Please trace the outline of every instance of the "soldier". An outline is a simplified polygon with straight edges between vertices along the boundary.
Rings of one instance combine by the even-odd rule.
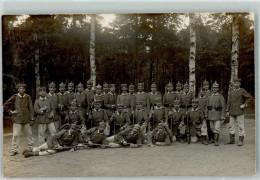
[[[57,131],[60,126],[61,122],[60,115],[59,117],[58,110],[59,112],[58,105],[58,97],[55,92],[56,88],[55,86],[56,86],[53,82],[49,84],[49,92],[46,96],[51,102],[52,104],[54,109],[53,110],[53,121],[56,131]]]
[[[106,94],[104,102],[104,104],[108,117],[109,121],[110,120],[113,114],[116,110],[116,108],[117,94],[115,92],[115,84],[110,84],[110,91]],[[114,126],[113,122],[110,122],[110,127],[114,127]],[[110,133],[112,133],[112,128],[110,128]]]
[[[150,110],[150,106],[149,99],[147,93],[144,92],[144,83],[138,83],[138,91],[135,95],[135,102],[141,100],[143,103],[143,109],[144,107],[147,111],[148,113]]]
[[[44,143],[45,142],[44,133],[46,128],[48,128],[51,135],[54,135],[56,132],[55,126],[53,122],[54,110],[53,104],[52,104],[50,100],[46,98],[46,88],[44,87],[40,87],[39,90],[39,99],[36,100],[34,104],[34,110],[37,116],[38,130],[38,141],[39,145]]]
[[[92,91],[93,82],[90,80],[88,80],[87,83],[87,87],[84,92],[86,95],[88,101],[87,114],[90,112],[92,105],[93,102],[91,101],[93,100],[92,95],[93,97],[95,93],[93,89]]]
[[[185,113],[180,107],[180,102],[179,100],[175,100],[173,103],[174,106],[173,107],[169,113],[168,120],[168,124],[171,126],[169,127],[173,134],[172,141],[180,140],[180,142],[184,143],[185,141],[185,130],[184,119]]]
[[[33,156],[44,156],[53,154],[63,149],[70,149],[70,152],[72,152],[76,149],[74,149],[78,143],[79,141],[80,127],[74,124],[72,125],[67,125],[66,128],[65,128],[61,130],[53,136],[51,134],[48,138],[47,141],[40,145],[40,146],[24,150],[23,154],[25,158],[27,158]]]
[[[241,83],[241,79],[235,78],[234,81],[233,86],[233,90],[230,91],[230,96],[227,104],[226,115],[229,116],[230,114],[230,124],[229,130],[230,138],[230,142],[226,143],[227,144],[234,144],[235,142],[235,137],[236,127],[238,123],[238,127],[239,139],[238,146],[242,146],[245,134],[244,125],[244,110],[252,99],[252,97],[245,89],[241,88],[240,89]]]
[[[68,85],[68,92],[67,90],[68,98],[68,102],[71,103],[71,101],[75,98],[74,87],[74,83],[72,82],[71,81]]]
[[[102,86],[98,84],[96,87],[96,93],[93,95],[91,100],[89,101],[91,102],[95,102],[93,101],[99,100],[101,103],[101,108],[104,108],[104,96],[102,94]]]
[[[129,126],[130,125],[131,125],[130,117],[128,112],[123,109],[123,105],[121,104],[117,104],[117,109],[115,113],[113,113],[112,118],[111,116],[110,122],[114,122],[114,126],[113,130],[114,134],[118,133],[118,132],[123,130]]]
[[[118,95],[117,98],[117,104],[122,104],[124,109],[125,110],[130,114],[128,115],[132,114],[133,110],[133,101],[131,97],[132,96],[128,94],[127,91],[127,84],[121,84],[122,92],[122,94]]]
[[[218,146],[219,144],[218,142],[220,130],[221,121],[225,119],[225,102],[224,97],[220,94],[218,93],[219,89],[219,86],[216,81],[212,86],[213,93],[207,98],[207,108],[205,109],[205,113],[206,119],[208,119],[210,123],[210,126],[211,130],[214,134],[214,142],[215,146]]]
[[[12,116],[13,128],[12,147],[12,151],[11,156],[15,156],[18,152],[19,142],[19,137],[22,127],[23,126],[24,126],[24,130],[26,134],[29,147],[33,146],[34,142],[32,134],[32,131],[30,126],[33,125],[34,117],[34,112],[31,98],[29,95],[25,94],[26,89],[26,85],[24,84],[19,84],[17,85],[18,93],[14,95],[3,104],[3,109],[7,112]]]
[[[104,97],[105,97],[105,96],[109,91],[109,85],[105,82],[103,85],[103,93],[102,93]]]
[[[94,107],[92,111],[90,112],[89,119],[91,122],[91,127],[98,126],[100,122],[104,122],[108,125],[106,126],[109,127],[109,122],[107,114],[105,110],[101,108],[101,100],[98,100],[98,99],[94,101]]]
[[[179,100],[181,100],[181,97],[183,93],[182,89],[182,85],[179,81],[176,85],[176,90],[175,95],[176,93],[176,98]]]
[[[65,123],[65,117],[67,113],[69,104],[69,101],[68,94],[65,92],[66,88],[65,84],[62,82],[59,86],[59,91],[61,92],[57,93],[58,98],[58,102],[59,114],[61,118],[61,125],[64,125]]]
[[[135,90],[135,86],[131,83],[129,86],[129,94],[131,97],[131,98],[133,105],[133,109],[134,111],[136,107],[134,106],[136,105],[135,98],[135,93],[136,95]]]
[[[192,107],[187,113],[188,124],[190,127],[189,126],[191,138],[191,142],[197,142],[197,135],[202,137],[202,144],[207,145],[208,145],[207,140],[207,129],[206,122],[204,118],[204,114],[203,111],[198,108],[198,103],[199,103],[198,99],[193,99],[192,102]]]
[[[151,132],[149,133],[148,138],[148,144],[149,142],[148,146],[152,147],[157,146],[169,146],[171,142],[171,138],[167,130],[167,126],[168,127],[166,123],[159,123],[155,129]]]
[[[80,82],[77,86],[77,93],[75,93],[75,98],[78,108],[78,110],[80,110],[82,114],[82,115],[84,118],[85,119],[87,114],[88,102],[87,95],[83,92],[84,88],[83,84],[81,83]]]
[[[209,83],[206,79],[203,83],[203,89],[206,97],[209,97],[212,93],[209,88]]]
[[[187,112],[190,107],[191,109],[191,103],[193,98],[194,98],[193,94],[189,91],[189,84],[185,83],[184,86],[183,95],[182,93],[181,100],[181,108],[184,108]]]
[[[86,128],[85,123],[85,119],[82,114],[82,111],[78,109],[78,105],[75,99],[70,103],[70,109],[66,117],[66,120],[67,124],[75,124],[82,127],[85,131]]]
[[[154,82],[151,86],[151,92],[149,93],[148,94],[149,101],[151,109],[150,107],[149,111],[147,111],[148,113],[152,110],[153,110],[156,105],[156,98],[162,98],[162,94],[161,93],[157,91],[157,86]]]
[[[108,143],[109,141],[109,146],[112,147],[117,147],[128,146],[132,148],[140,147],[142,143],[142,140],[141,129],[140,125],[136,124],[134,125],[128,126],[127,128],[121,131],[117,134],[113,136],[107,138]]]
[[[167,86],[167,91],[164,95],[163,97],[163,101],[164,107],[166,107],[168,109],[172,109],[172,107],[174,103],[174,102],[177,98],[177,97],[173,90],[173,85],[170,81]]]

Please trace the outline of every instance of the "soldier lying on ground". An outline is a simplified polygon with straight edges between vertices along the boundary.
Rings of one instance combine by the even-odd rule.
[[[159,123],[155,129],[151,132],[148,133],[148,144],[149,142],[148,146],[153,147],[156,145],[159,146],[166,146],[170,145],[171,141],[170,139],[171,139],[169,132],[168,130],[167,132],[168,125],[165,123]]]
[[[53,136],[50,135],[47,140],[46,142],[45,142],[41,145],[37,147],[31,148],[24,150],[23,154],[25,158],[32,156],[43,156],[53,154],[59,151],[64,150],[68,150],[72,151],[76,150],[73,148],[78,144],[80,131],[80,126],[76,125],[77,124],[74,124],[70,125],[66,125],[57,133]]]

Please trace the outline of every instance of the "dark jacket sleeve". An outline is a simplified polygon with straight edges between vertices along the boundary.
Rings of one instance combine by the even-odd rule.
[[[252,100],[253,99],[251,95],[245,90],[244,89],[242,94],[245,99],[245,104],[248,105]]]
[[[11,109],[10,105],[11,106],[14,104],[16,95],[14,95],[6,101],[3,105],[4,110],[10,114],[10,109],[11,111],[10,107]]]

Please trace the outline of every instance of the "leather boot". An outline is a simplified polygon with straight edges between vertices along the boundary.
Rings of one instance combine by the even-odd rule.
[[[229,134],[230,136],[230,140],[227,144],[226,142],[225,145],[235,144],[235,134]]]
[[[239,136],[239,139],[238,146],[242,146],[243,144],[244,136]]]
[[[207,145],[208,145],[207,141],[207,137],[206,136],[202,136],[202,144]]]
[[[25,158],[33,156],[39,156],[39,152],[25,152],[24,155]]]
[[[185,140],[185,135],[182,135],[180,139],[181,144],[182,143],[183,143],[187,142]]]
[[[214,144],[215,146],[219,146],[218,142],[219,136],[218,132],[217,134],[216,132],[214,135]]]

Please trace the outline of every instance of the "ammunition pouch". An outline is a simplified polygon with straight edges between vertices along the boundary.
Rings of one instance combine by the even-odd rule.
[[[212,106],[207,106],[208,111],[209,110],[212,110]]]
[[[222,111],[222,106],[219,106],[214,109],[217,111]]]
[[[180,108],[185,108],[187,106],[183,105],[180,105]]]

